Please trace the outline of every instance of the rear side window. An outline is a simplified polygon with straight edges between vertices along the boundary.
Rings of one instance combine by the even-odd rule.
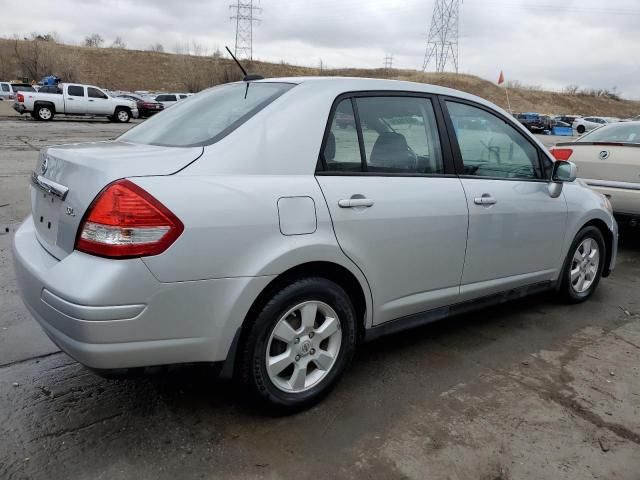
[[[321,154],[326,165],[328,171],[343,172],[362,172],[363,168],[353,107],[351,99],[345,99],[340,102],[336,108],[328,135],[323,149]]]
[[[69,96],[77,96],[81,97],[85,96],[85,92],[84,87],[80,86],[72,85],[73,86],[69,86],[67,91]]]
[[[525,137],[522,133],[502,119],[480,108],[456,102],[446,101],[447,107],[456,135],[464,168],[464,175],[497,178],[520,179],[536,179],[543,178],[537,149]]]
[[[429,99],[418,97],[384,96],[379,97],[360,97],[342,100],[336,108],[325,144],[321,153],[327,172],[363,172],[405,174],[439,174],[444,173],[443,159],[433,107]]]
[[[160,96],[156,97],[156,101],[162,102],[173,101],[177,101],[175,95],[158,95]]]
[[[245,82],[217,86],[190,97],[165,110],[162,115],[155,116],[122,135],[120,140],[153,145],[183,147],[208,145],[217,141],[237,128],[280,96],[292,88],[294,84],[275,82]]]
[[[10,90],[9,85],[7,84],[0,84],[2,88],[2,91],[7,92],[11,91]]]

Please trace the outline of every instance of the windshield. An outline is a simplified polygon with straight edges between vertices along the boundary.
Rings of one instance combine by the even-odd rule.
[[[120,140],[151,145],[184,147],[209,145],[224,137],[295,85],[282,83],[257,82],[259,83],[237,83],[218,86],[189,97],[150,119],[121,136]]]
[[[624,123],[610,124],[597,129],[580,138],[579,142],[609,142],[632,143],[640,143],[640,123],[634,123]]]

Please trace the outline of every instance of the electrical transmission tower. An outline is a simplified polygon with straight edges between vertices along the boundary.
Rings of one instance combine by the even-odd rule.
[[[444,72],[448,65],[451,65],[457,74],[459,65],[458,60],[458,42],[459,8],[463,0],[435,0],[435,2],[431,24],[429,31],[423,66],[422,70],[425,71],[431,65],[435,66],[435,72]]]
[[[252,47],[253,37],[253,24],[261,21],[256,17],[256,13],[260,13],[262,9],[253,5],[253,0],[238,0],[236,4],[231,4],[229,7],[233,13],[231,19],[236,21],[236,27],[235,48],[234,55],[239,58],[253,59],[252,55],[253,53]]]
[[[386,54],[384,58],[384,68],[387,69],[392,69],[393,67],[393,54]]]

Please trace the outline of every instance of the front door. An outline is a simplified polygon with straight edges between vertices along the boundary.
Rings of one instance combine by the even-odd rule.
[[[448,99],[445,103],[451,121],[450,126],[455,133],[453,149],[469,209],[469,225],[467,250],[461,287],[461,301],[518,287],[555,279],[562,265],[561,252],[566,227],[567,207],[563,194],[554,199],[549,193],[547,176],[551,163],[525,134],[505,120],[479,106]]]
[[[446,167],[433,105],[430,98],[415,96],[358,96],[341,100],[334,111],[330,130],[326,134],[317,179],[327,201],[338,242],[343,251],[364,273],[371,289],[374,307],[373,324],[379,324],[398,318],[457,302],[464,259],[468,218],[468,210],[461,182],[453,173],[450,159]]]
[[[109,98],[105,93],[98,89],[93,87],[87,87],[88,98],[87,103],[87,113],[98,115],[112,115],[115,109]]]

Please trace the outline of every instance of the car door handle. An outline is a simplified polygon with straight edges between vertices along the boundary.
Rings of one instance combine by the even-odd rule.
[[[344,208],[370,207],[374,205],[374,201],[370,199],[364,198],[352,198],[348,199],[342,199],[338,201],[339,207]]]
[[[476,205],[481,205],[486,206],[493,205],[497,203],[497,201],[494,197],[489,194],[485,193],[481,197],[477,197],[473,200]]]
[[[95,101],[92,99],[87,100],[90,102],[91,102]]]

